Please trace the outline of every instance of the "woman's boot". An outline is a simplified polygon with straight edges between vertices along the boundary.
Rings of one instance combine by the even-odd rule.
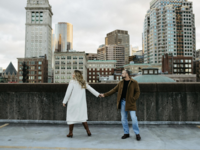
[[[88,126],[87,122],[84,122],[82,123],[87,132],[88,136],[91,136],[91,133]]]
[[[73,135],[73,130],[74,124],[70,124],[72,125],[69,125],[69,135],[68,133],[67,137],[71,137],[72,139]]]

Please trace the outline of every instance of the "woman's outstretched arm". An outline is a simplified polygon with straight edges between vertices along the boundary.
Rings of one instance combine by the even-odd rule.
[[[90,91],[94,96],[98,97],[100,94],[99,92],[98,92],[94,89],[87,83],[86,85],[86,89]]]

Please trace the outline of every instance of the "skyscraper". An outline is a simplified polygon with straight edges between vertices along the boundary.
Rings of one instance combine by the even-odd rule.
[[[187,57],[191,56],[195,59],[196,40],[195,19],[193,12],[193,8],[192,3],[187,0],[152,0],[150,4],[150,8],[147,12],[144,22],[143,42],[144,46],[144,63],[162,63],[162,56],[167,53],[172,54],[176,57],[182,56]]]
[[[115,30],[115,31],[108,33],[106,38],[105,39],[105,43],[106,47],[108,45],[113,45],[124,46],[125,52],[124,57],[125,55],[125,64],[128,64],[129,62],[130,46],[129,36],[128,31],[120,30]]]
[[[56,23],[55,34],[55,51],[58,52],[66,52],[73,49],[73,25],[69,23],[61,22],[57,24]]]
[[[48,0],[27,0],[26,15],[26,27],[25,46],[25,57],[36,57],[45,56],[45,54],[46,54],[48,62],[48,73],[49,77],[51,75],[52,67],[52,40],[52,16],[53,14]]]

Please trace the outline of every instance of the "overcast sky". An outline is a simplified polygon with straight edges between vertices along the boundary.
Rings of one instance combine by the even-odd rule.
[[[142,49],[142,41],[143,23],[145,15],[150,6],[150,0],[49,0],[53,13],[53,19],[52,26],[55,30],[55,24],[59,22],[68,22],[73,24],[73,28],[74,42],[73,46],[75,50],[96,53],[99,45],[104,44],[104,40],[107,33],[117,29],[128,30],[130,37],[130,45],[134,46],[138,46]],[[14,65],[17,70],[17,58],[21,58],[24,57],[25,45],[24,38],[25,40],[25,9],[27,0],[0,0],[0,67],[6,68],[11,61]],[[196,27],[196,41],[197,49],[200,49],[200,8],[200,0],[192,0],[194,6],[193,8],[196,20],[195,19]]]

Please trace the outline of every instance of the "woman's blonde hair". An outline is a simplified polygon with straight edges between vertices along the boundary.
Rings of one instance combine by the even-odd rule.
[[[75,80],[77,80],[79,84],[80,84],[82,88],[86,89],[86,82],[83,78],[82,72],[78,70],[75,70],[74,72],[75,76]]]

